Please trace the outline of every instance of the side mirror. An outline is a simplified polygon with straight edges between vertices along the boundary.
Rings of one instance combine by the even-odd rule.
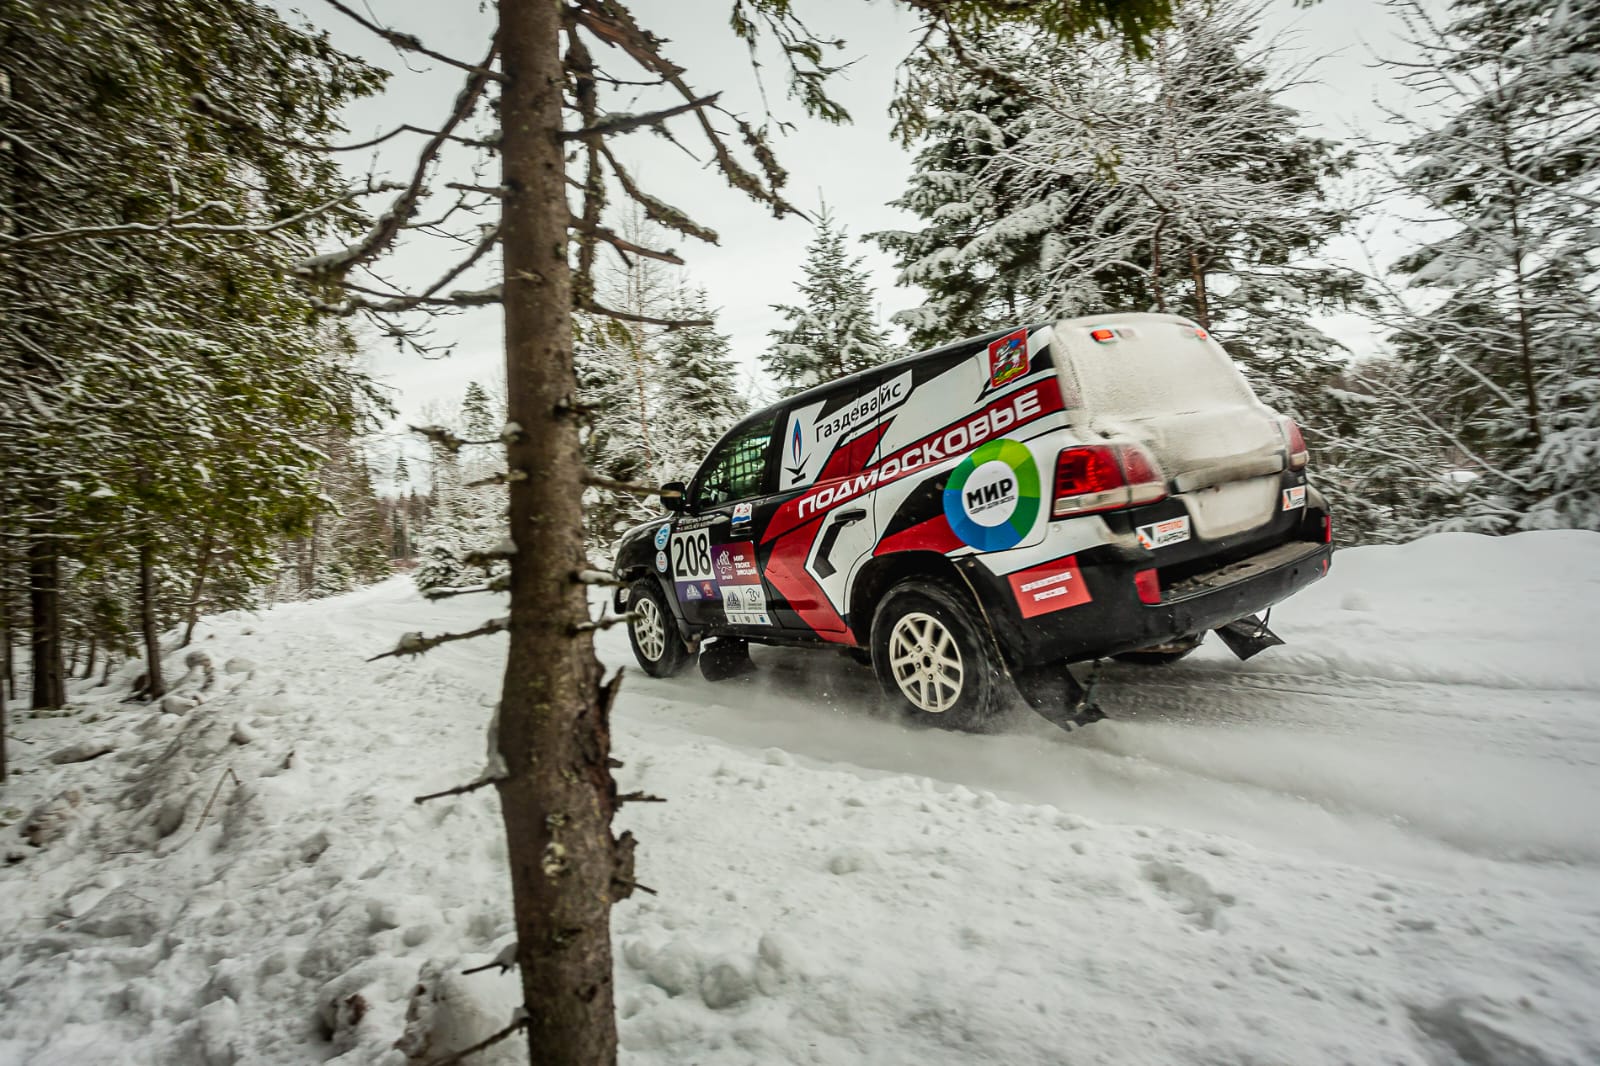
[[[663,484],[660,488],[660,497],[662,504],[669,512],[682,512],[685,508],[687,487],[684,482],[674,481]]]

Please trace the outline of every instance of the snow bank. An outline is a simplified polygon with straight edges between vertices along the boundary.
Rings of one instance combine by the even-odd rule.
[[[1210,649],[1171,670],[1109,670],[1103,694],[1114,720],[1067,737],[1024,715],[997,737],[911,731],[874,709],[867,673],[834,655],[771,653],[750,682],[629,679],[616,712],[620,783],[670,800],[626,809],[624,822],[640,839],[638,878],[660,894],[635,896],[614,912],[620,1037],[628,1066],[800,1063],[1526,1063],[1600,1062],[1595,902],[1600,885],[1600,682],[1588,657],[1600,535],[1536,533],[1497,541],[1459,535],[1339,554],[1332,577],[1273,616],[1290,645],[1237,665]],[[204,698],[180,715],[115,703],[121,691],[77,690],[71,717],[12,719],[17,776],[0,793],[0,896],[0,1064],[422,1063],[502,1026],[518,1000],[515,974],[460,972],[492,960],[512,937],[499,817],[489,793],[416,807],[410,798],[475,776],[499,678],[504,638],[448,645],[417,661],[361,661],[405,631],[461,629],[503,611],[497,602],[427,604],[402,579],[341,598],[206,622]],[[627,639],[608,631],[601,655],[621,662]],[[50,825],[41,847],[24,842],[37,819]],[[521,1061],[509,1044],[481,1062]]]

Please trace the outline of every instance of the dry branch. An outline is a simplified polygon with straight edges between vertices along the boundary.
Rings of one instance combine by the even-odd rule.
[[[504,76],[488,67],[492,57],[479,67],[427,48],[416,36],[387,28],[365,18],[338,0],[325,0],[331,6],[398,49],[417,53],[462,70],[497,81],[505,81]]]
[[[404,633],[394,649],[369,658],[365,661],[370,662],[389,657],[398,657],[404,655],[420,655],[442,644],[484,636],[508,630],[510,626],[509,616],[490,620],[474,630],[458,633],[446,633],[428,637],[419,632]]]

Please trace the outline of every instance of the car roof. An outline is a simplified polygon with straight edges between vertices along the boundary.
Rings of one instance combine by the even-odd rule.
[[[925,359],[949,354],[960,349],[986,344],[1022,329],[1032,332],[1052,325],[1050,320],[1019,325],[1013,325],[987,333],[954,341],[879,364],[815,386],[777,401],[747,416],[740,421],[737,428],[762,420],[781,408],[802,403],[850,383]]]

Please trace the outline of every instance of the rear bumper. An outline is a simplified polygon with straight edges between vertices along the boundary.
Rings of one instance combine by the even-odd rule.
[[[1328,573],[1333,545],[1297,539],[1281,541],[1248,554],[1234,553],[1207,570],[1186,565],[1171,576],[1162,572],[1159,603],[1141,601],[1134,574],[1156,566],[1148,552],[1136,555],[1112,547],[1077,554],[1074,560],[1089,599],[1079,605],[1025,619],[1007,579],[997,578],[974,559],[964,560],[961,568],[972,585],[1013,668],[1092,659],[1159,644],[1212,629],[1280,602]]]

